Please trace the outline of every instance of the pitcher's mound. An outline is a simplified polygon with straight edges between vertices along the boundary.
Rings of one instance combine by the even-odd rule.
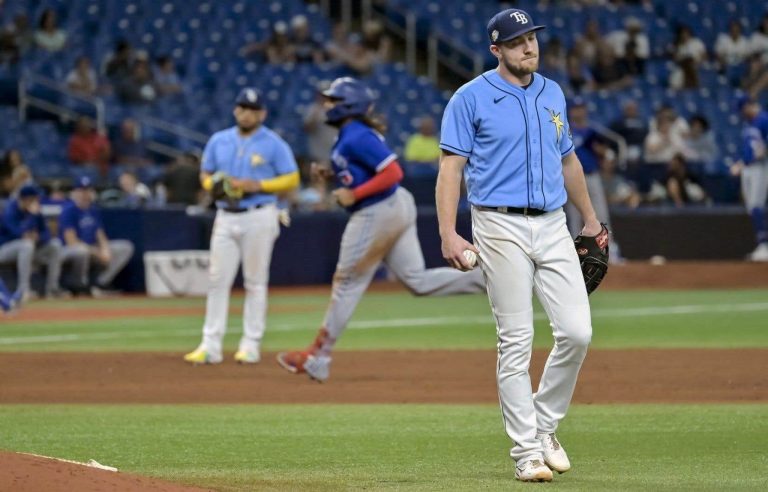
[[[68,491],[88,492],[120,490],[164,492],[186,492],[210,490],[176,484],[156,479],[101,469],[90,466],[38,456],[0,451],[0,490],[20,492],[36,492],[44,490],[50,492]]]

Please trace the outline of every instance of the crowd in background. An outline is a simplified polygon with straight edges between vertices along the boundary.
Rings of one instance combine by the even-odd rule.
[[[686,120],[664,105],[646,122],[640,117],[636,100],[626,100],[621,118],[606,125],[628,142],[626,162],[617,162],[617,147],[607,139],[596,147],[598,167],[608,185],[610,203],[634,207],[644,203],[669,203],[677,205],[707,202],[706,192],[697,193],[697,175],[722,172],[723,152],[716,144],[706,117],[695,114]],[[158,161],[142,139],[139,123],[128,118],[110,133],[95,127],[92,120],[82,117],[73,123],[66,154],[72,166],[95,171],[112,190],[110,203],[160,206],[167,203],[206,204],[191,174],[199,159],[185,154],[159,172],[141,172]],[[596,90],[619,90],[632,85],[644,73],[651,54],[650,41],[642,21],[629,16],[621,29],[603,33],[597,20],[589,21],[571,47],[566,47],[557,36],[557,30],[542,49],[541,72],[567,82],[567,93],[585,96]],[[666,49],[666,56],[675,64],[665,84],[676,91],[701,87],[700,72],[704,68],[717,70],[734,86],[758,97],[768,88],[768,12],[750,33],[736,20],[708,47],[683,20],[676,25],[674,40]],[[322,42],[314,36],[307,17],[298,14],[288,21],[275,22],[266,40],[244,44],[239,53],[244,58],[271,64],[336,62],[359,76],[367,75],[376,64],[392,60],[393,42],[378,21],[363,22],[358,32],[348,32],[341,23],[336,24],[328,41]],[[185,67],[176,67],[173,58],[164,53],[145,53],[121,39],[107,58],[95,61],[81,55],[62,81],[70,90],[87,95],[114,94],[127,104],[148,104],[183,91]],[[17,15],[0,36],[0,63],[13,63],[32,50],[60,51],[67,48],[67,32],[59,27],[54,10],[45,10],[33,27],[25,15]],[[408,174],[423,175],[435,170],[439,156],[437,122],[426,115],[418,120],[417,131],[406,141],[402,157]],[[304,130],[308,145],[306,155],[297,156],[305,169],[310,161],[326,161],[336,133],[324,124],[321,99],[305,109]],[[7,148],[0,169],[0,196],[13,196],[24,185],[35,178],[17,150]],[[334,207],[324,183],[314,182],[306,172],[302,190],[289,200],[299,210],[326,210]],[[577,4],[588,6],[645,2],[596,0],[550,0],[550,5]],[[665,172],[651,171],[652,180],[647,180],[646,165]],[[193,186],[193,190],[183,191],[180,183]]]

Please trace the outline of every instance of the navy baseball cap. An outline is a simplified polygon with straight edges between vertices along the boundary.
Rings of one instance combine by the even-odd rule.
[[[501,43],[530,32],[543,29],[547,26],[539,25],[535,25],[530,15],[525,11],[518,9],[510,8],[495,15],[489,22],[487,28],[489,38],[493,44]]]
[[[32,184],[25,184],[19,191],[19,198],[36,197],[40,197],[40,191],[36,185]]]
[[[246,87],[241,90],[236,99],[235,105],[257,110],[265,108],[262,102],[262,95],[258,89],[251,87]]]
[[[77,178],[74,185],[74,189],[80,189],[93,188],[93,183],[90,177],[86,176],[82,176],[78,178]]]

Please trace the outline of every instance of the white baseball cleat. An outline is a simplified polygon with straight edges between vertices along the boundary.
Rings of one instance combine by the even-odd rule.
[[[748,255],[748,260],[756,262],[768,262],[768,243],[763,242],[758,245],[756,249]]]
[[[553,477],[552,471],[541,460],[533,459],[516,465],[515,478],[520,481],[527,482],[548,482],[552,481]]]
[[[570,469],[571,467],[569,460],[565,451],[553,432],[548,434],[537,434],[536,438],[541,442],[543,450],[544,461],[549,468],[560,473],[564,473]]]

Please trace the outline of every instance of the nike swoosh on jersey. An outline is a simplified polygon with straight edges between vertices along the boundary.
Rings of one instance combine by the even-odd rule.
[[[493,100],[495,105],[496,104],[499,102],[503,99],[507,97],[506,95],[498,98],[494,98]]]

